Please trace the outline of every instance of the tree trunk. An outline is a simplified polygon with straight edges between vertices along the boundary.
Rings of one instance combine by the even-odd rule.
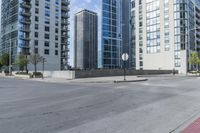
[[[35,62],[34,66],[35,70],[35,74],[37,71],[37,64]]]

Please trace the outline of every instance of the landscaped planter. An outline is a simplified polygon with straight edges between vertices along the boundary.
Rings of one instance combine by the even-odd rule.
[[[13,77],[23,79],[30,79],[31,77],[31,75],[27,75],[17,74]]]

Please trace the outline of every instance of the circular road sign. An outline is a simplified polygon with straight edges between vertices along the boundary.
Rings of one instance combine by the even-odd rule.
[[[123,61],[127,61],[129,59],[129,55],[127,53],[123,53],[122,55],[122,59]]]

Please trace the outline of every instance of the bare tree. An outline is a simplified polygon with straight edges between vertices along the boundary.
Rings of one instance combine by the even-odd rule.
[[[30,60],[29,58],[30,62],[34,65],[35,74],[37,71],[37,64],[42,62],[43,61],[43,57],[38,54],[33,53],[33,54],[30,55]]]

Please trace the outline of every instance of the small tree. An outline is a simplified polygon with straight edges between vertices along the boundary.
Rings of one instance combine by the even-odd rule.
[[[2,58],[0,55],[0,72],[2,67],[3,66],[1,62],[1,58]]]
[[[24,71],[24,67],[28,65],[29,61],[26,56],[27,55],[21,54],[19,55],[18,56],[15,62],[16,64],[19,68],[19,70],[23,72]]]
[[[189,58],[189,62],[194,68],[195,66],[197,71],[198,71],[199,59],[200,61],[199,56],[197,52],[192,52],[191,57]]]
[[[37,64],[43,61],[43,57],[38,54],[36,54],[34,53],[30,55],[30,61],[34,66],[35,74],[37,71]]]
[[[9,55],[10,54],[6,53],[2,55],[0,61],[3,66],[7,66],[8,68],[9,64]]]

